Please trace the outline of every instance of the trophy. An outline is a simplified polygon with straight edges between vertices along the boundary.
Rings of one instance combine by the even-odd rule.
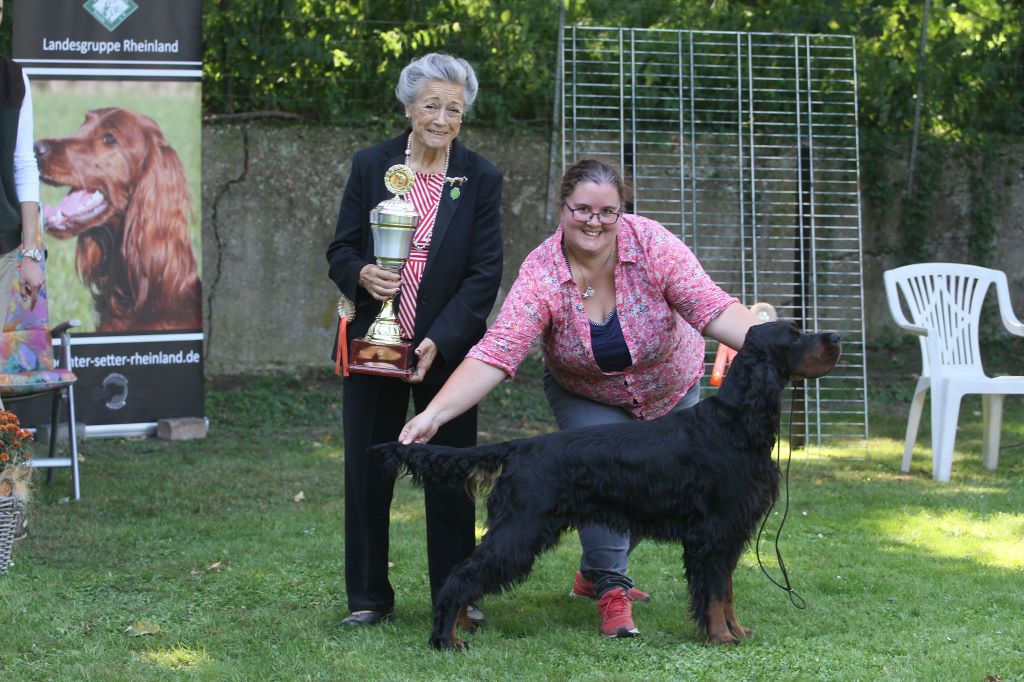
[[[411,203],[402,197],[412,189],[416,176],[407,165],[395,165],[387,170],[384,180],[386,188],[396,196],[380,202],[370,213],[371,228],[374,240],[374,254],[379,267],[400,274],[408,258],[413,237],[421,218]],[[381,310],[370,326],[364,338],[354,339],[351,343],[349,371],[353,373],[403,377],[412,375],[413,353],[412,344],[404,340],[396,316],[393,297],[384,302]]]

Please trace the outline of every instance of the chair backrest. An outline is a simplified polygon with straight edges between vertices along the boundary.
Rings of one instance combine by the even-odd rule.
[[[0,374],[9,374],[52,370],[55,366],[50,328],[45,283],[40,291],[35,307],[29,308],[27,303],[21,297],[18,277],[16,273],[13,281],[9,283],[10,295],[0,339]]]
[[[905,322],[897,290],[903,295],[909,310],[911,324],[927,330],[927,337],[920,336],[924,375],[931,375],[931,367],[983,371],[979,343],[979,321],[984,298],[991,284],[1006,281],[1005,274],[1000,271],[971,265],[951,263],[920,263],[885,271],[884,277],[889,308],[896,322]]]

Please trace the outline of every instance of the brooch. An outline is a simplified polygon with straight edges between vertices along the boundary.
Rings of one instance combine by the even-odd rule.
[[[451,177],[446,176],[443,183],[450,184],[453,186],[450,192],[450,197],[454,200],[458,199],[461,194],[461,186],[469,179],[465,176]]]

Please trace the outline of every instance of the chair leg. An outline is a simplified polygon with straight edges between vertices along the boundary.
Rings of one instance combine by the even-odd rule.
[[[69,431],[69,455],[71,463],[73,496],[73,500],[80,500],[80,494],[79,467],[78,458],[77,435],[74,404],[74,390],[73,386],[68,386],[66,390],[67,410],[67,419]]]
[[[986,394],[982,396],[984,433],[983,448],[983,464],[989,470],[996,470],[998,461],[1001,431],[1001,425],[1004,397],[1000,394]]]
[[[928,390],[919,386],[916,391],[912,400],[905,439],[905,443],[904,454],[901,467],[903,472],[909,472],[911,463],[913,447],[916,441],[924,405]]]
[[[59,410],[62,392],[58,391],[53,394],[51,404],[50,432],[49,445],[49,458],[55,458],[58,438],[59,420]],[[46,475],[46,485],[51,484],[54,476],[54,467],[48,467]]]
[[[962,394],[948,386],[938,391],[933,385],[933,409],[932,413],[933,431],[933,478],[940,482],[949,482],[951,475],[952,462],[956,437],[956,431]],[[938,393],[943,393],[937,402],[935,398]]]

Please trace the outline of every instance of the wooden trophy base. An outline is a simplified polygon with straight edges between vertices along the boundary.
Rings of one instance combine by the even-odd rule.
[[[371,342],[365,339],[354,339],[351,343],[349,365],[349,373],[399,377],[407,377],[412,375],[413,355],[412,345],[406,342],[394,343],[377,343]]]

